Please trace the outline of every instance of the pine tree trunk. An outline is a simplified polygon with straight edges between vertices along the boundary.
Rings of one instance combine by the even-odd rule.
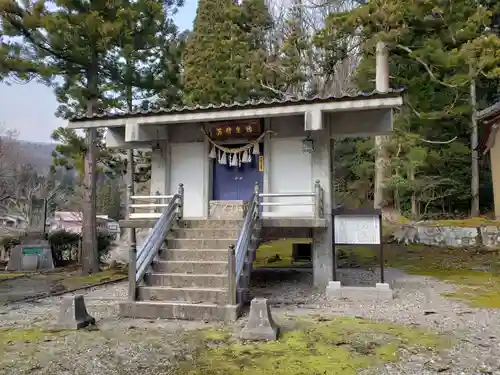
[[[413,167],[410,167],[409,179],[413,188],[411,196],[411,213],[412,219],[417,220],[419,217],[419,211],[418,204],[415,191],[414,192],[415,176],[415,171]]]
[[[386,208],[388,202],[385,201],[386,196],[385,181],[387,177],[387,172],[390,161],[388,156],[387,147],[389,140],[389,136],[375,136],[376,157],[375,160],[374,197],[374,208]],[[379,92],[389,92],[389,72],[388,51],[385,43],[378,41],[376,48],[376,90]]]
[[[85,137],[87,149],[84,157],[83,205],[82,209],[83,213],[82,232],[82,274],[86,275],[95,273],[100,270],[100,266],[97,245],[96,198],[96,151],[96,143],[97,137],[95,128],[86,129]],[[92,116],[96,110],[98,85],[98,78],[97,57],[95,57],[87,73],[87,87],[89,94],[87,105],[87,115]]]
[[[374,192],[374,208],[382,208],[386,205],[385,198],[385,183],[387,167],[389,163],[386,149],[386,145],[388,140],[388,136],[376,136],[375,139],[376,154],[375,165]]]
[[[479,177],[478,154],[477,148],[478,146],[478,130],[476,118],[477,103],[476,92],[476,80],[471,76],[470,85],[470,99],[472,116],[471,114],[471,150],[472,148],[471,157],[471,193],[472,197],[471,202],[471,216],[476,217],[480,215],[479,200]]]

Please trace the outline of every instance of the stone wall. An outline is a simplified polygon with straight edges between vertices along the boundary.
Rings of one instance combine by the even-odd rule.
[[[403,225],[394,232],[393,239],[399,243],[410,244],[412,243],[448,247],[472,247],[479,246],[489,248],[500,248],[500,226],[484,225],[473,227],[441,226],[433,223],[425,222],[408,225]]]

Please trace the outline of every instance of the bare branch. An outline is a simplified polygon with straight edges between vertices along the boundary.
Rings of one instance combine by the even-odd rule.
[[[428,140],[421,138],[420,137],[420,141],[431,144],[447,144],[451,143],[457,139],[459,137],[457,136],[456,136],[451,139],[446,141],[434,141]]]

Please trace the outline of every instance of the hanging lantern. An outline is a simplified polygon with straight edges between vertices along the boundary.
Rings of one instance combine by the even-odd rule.
[[[302,141],[303,152],[312,153],[314,150],[314,143],[313,139],[311,139],[309,135]]]

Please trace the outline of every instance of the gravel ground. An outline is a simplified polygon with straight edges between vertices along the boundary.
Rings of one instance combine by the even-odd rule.
[[[365,371],[363,375],[379,375],[412,374],[418,375],[439,374],[467,375],[482,374],[500,374],[500,310],[475,309],[458,302],[442,297],[440,293],[453,291],[454,286],[424,277],[407,275],[399,270],[387,269],[386,278],[395,288],[395,299],[389,302],[357,303],[346,301],[329,302],[312,288],[312,276],[309,270],[296,270],[256,271],[252,279],[254,296],[268,297],[273,307],[273,313],[292,315],[327,314],[362,317],[408,325],[422,325],[438,332],[450,332],[457,336],[457,344],[453,349],[432,358],[406,352],[405,361],[382,368]],[[99,332],[72,333],[43,342],[45,352],[29,353],[22,358],[11,357],[13,367],[0,366],[0,374],[49,374],[53,375],[78,374],[170,374],[172,361],[177,357],[189,358],[191,349],[185,345],[179,335],[180,331],[210,326],[203,323],[118,319],[116,302],[126,296],[127,286],[124,282],[87,291],[85,297],[88,310],[99,322]],[[56,318],[61,297],[53,297],[33,303],[17,303],[0,308],[0,328],[49,328]],[[378,271],[341,270],[339,277],[343,284],[352,285],[372,284],[379,280]],[[247,319],[245,315],[237,324],[243,325]],[[0,364],[5,364],[7,360],[0,357]]]
[[[471,308],[463,303],[442,297],[441,293],[454,292],[454,286],[426,277],[409,275],[397,269],[386,269],[386,280],[394,287],[395,299],[389,302],[371,302],[327,301],[323,295],[314,291],[312,287],[312,273],[304,271],[277,271],[273,274],[266,273],[253,278],[254,287],[253,292],[255,296],[268,298],[276,310],[282,310],[292,315],[313,314],[330,314],[361,317],[407,325],[419,325],[427,327],[436,332],[450,332],[457,336],[457,345],[447,352],[433,358],[408,353],[407,360],[397,364],[392,364],[380,369],[366,371],[362,374],[371,375],[416,374],[420,375],[441,374],[463,375],[484,374],[500,375],[500,310]],[[338,271],[342,285],[372,285],[380,280],[379,270],[343,269]],[[274,284],[273,290],[263,287],[265,280],[282,280]]]

